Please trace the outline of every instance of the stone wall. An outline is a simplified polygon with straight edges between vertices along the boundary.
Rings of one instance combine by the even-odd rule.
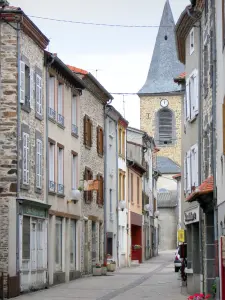
[[[97,174],[101,174],[104,179],[104,156],[100,157],[97,152],[97,126],[104,128],[104,106],[101,101],[96,98],[92,93],[87,90],[84,90],[81,99],[81,107],[80,130],[81,156],[80,171],[80,185],[83,185],[85,167],[90,168],[93,173],[93,179],[96,179]],[[101,247],[99,247],[99,227],[101,223],[101,229],[103,229],[104,217],[104,209],[96,203],[97,197],[97,192],[93,191],[93,198],[91,204],[86,204],[84,200],[82,194],[82,212],[84,216],[89,218],[88,225],[88,272],[90,273],[92,270],[92,264],[99,261],[99,259],[103,260],[103,230],[101,230],[101,235],[100,239],[101,243]],[[84,144],[84,130],[83,119],[85,115],[89,116],[91,120],[93,125],[92,132],[92,147],[89,149],[86,148]],[[92,263],[92,223],[95,218],[96,222],[96,261]],[[84,244],[85,242],[83,237],[81,249],[82,247],[82,251],[81,264],[83,273],[85,268],[84,264],[85,248]]]
[[[181,95],[177,95],[157,96],[151,95],[153,96],[140,96],[140,125],[141,129],[147,132],[151,136],[155,137],[156,127],[156,114],[159,109],[161,109],[160,102],[162,99],[166,99],[170,102],[168,108],[172,110],[175,116],[175,141],[172,142],[174,143],[171,147],[167,146],[160,146],[160,151],[158,155],[168,157],[173,160],[178,164],[181,165],[181,103],[183,96]],[[157,145],[157,141],[156,142]]]

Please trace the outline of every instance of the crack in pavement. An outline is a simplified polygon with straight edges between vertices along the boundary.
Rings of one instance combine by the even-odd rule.
[[[119,289],[109,293],[109,294],[106,295],[96,299],[99,300],[110,300],[134,288],[138,286],[148,279],[154,275],[155,275],[155,273],[159,272],[165,268],[172,263],[170,262],[172,261],[167,261],[169,262],[164,262],[161,266],[150,272],[146,274],[140,278],[131,283],[124,287],[120,288]],[[136,275],[135,273],[134,275]]]

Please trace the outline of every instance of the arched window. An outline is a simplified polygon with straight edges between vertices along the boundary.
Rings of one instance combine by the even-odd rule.
[[[172,111],[166,108],[162,108],[164,109],[160,109],[157,113],[157,129],[156,127],[157,135],[156,140],[157,140],[159,145],[168,145],[173,144],[174,140],[174,116]]]

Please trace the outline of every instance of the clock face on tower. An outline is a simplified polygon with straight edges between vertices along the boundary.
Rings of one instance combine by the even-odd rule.
[[[161,107],[167,107],[169,103],[170,102],[166,99],[163,99],[163,101],[162,99],[160,103]]]

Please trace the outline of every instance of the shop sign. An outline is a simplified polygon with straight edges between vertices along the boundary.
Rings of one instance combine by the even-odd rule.
[[[185,225],[191,224],[194,223],[199,222],[199,207],[197,207],[192,209],[191,209],[184,212],[184,221]]]
[[[26,215],[37,217],[46,218],[46,211],[40,208],[36,207],[28,206],[24,206],[23,209],[23,214]]]
[[[178,232],[178,242],[184,243],[185,241],[185,230],[183,229],[179,229]]]

